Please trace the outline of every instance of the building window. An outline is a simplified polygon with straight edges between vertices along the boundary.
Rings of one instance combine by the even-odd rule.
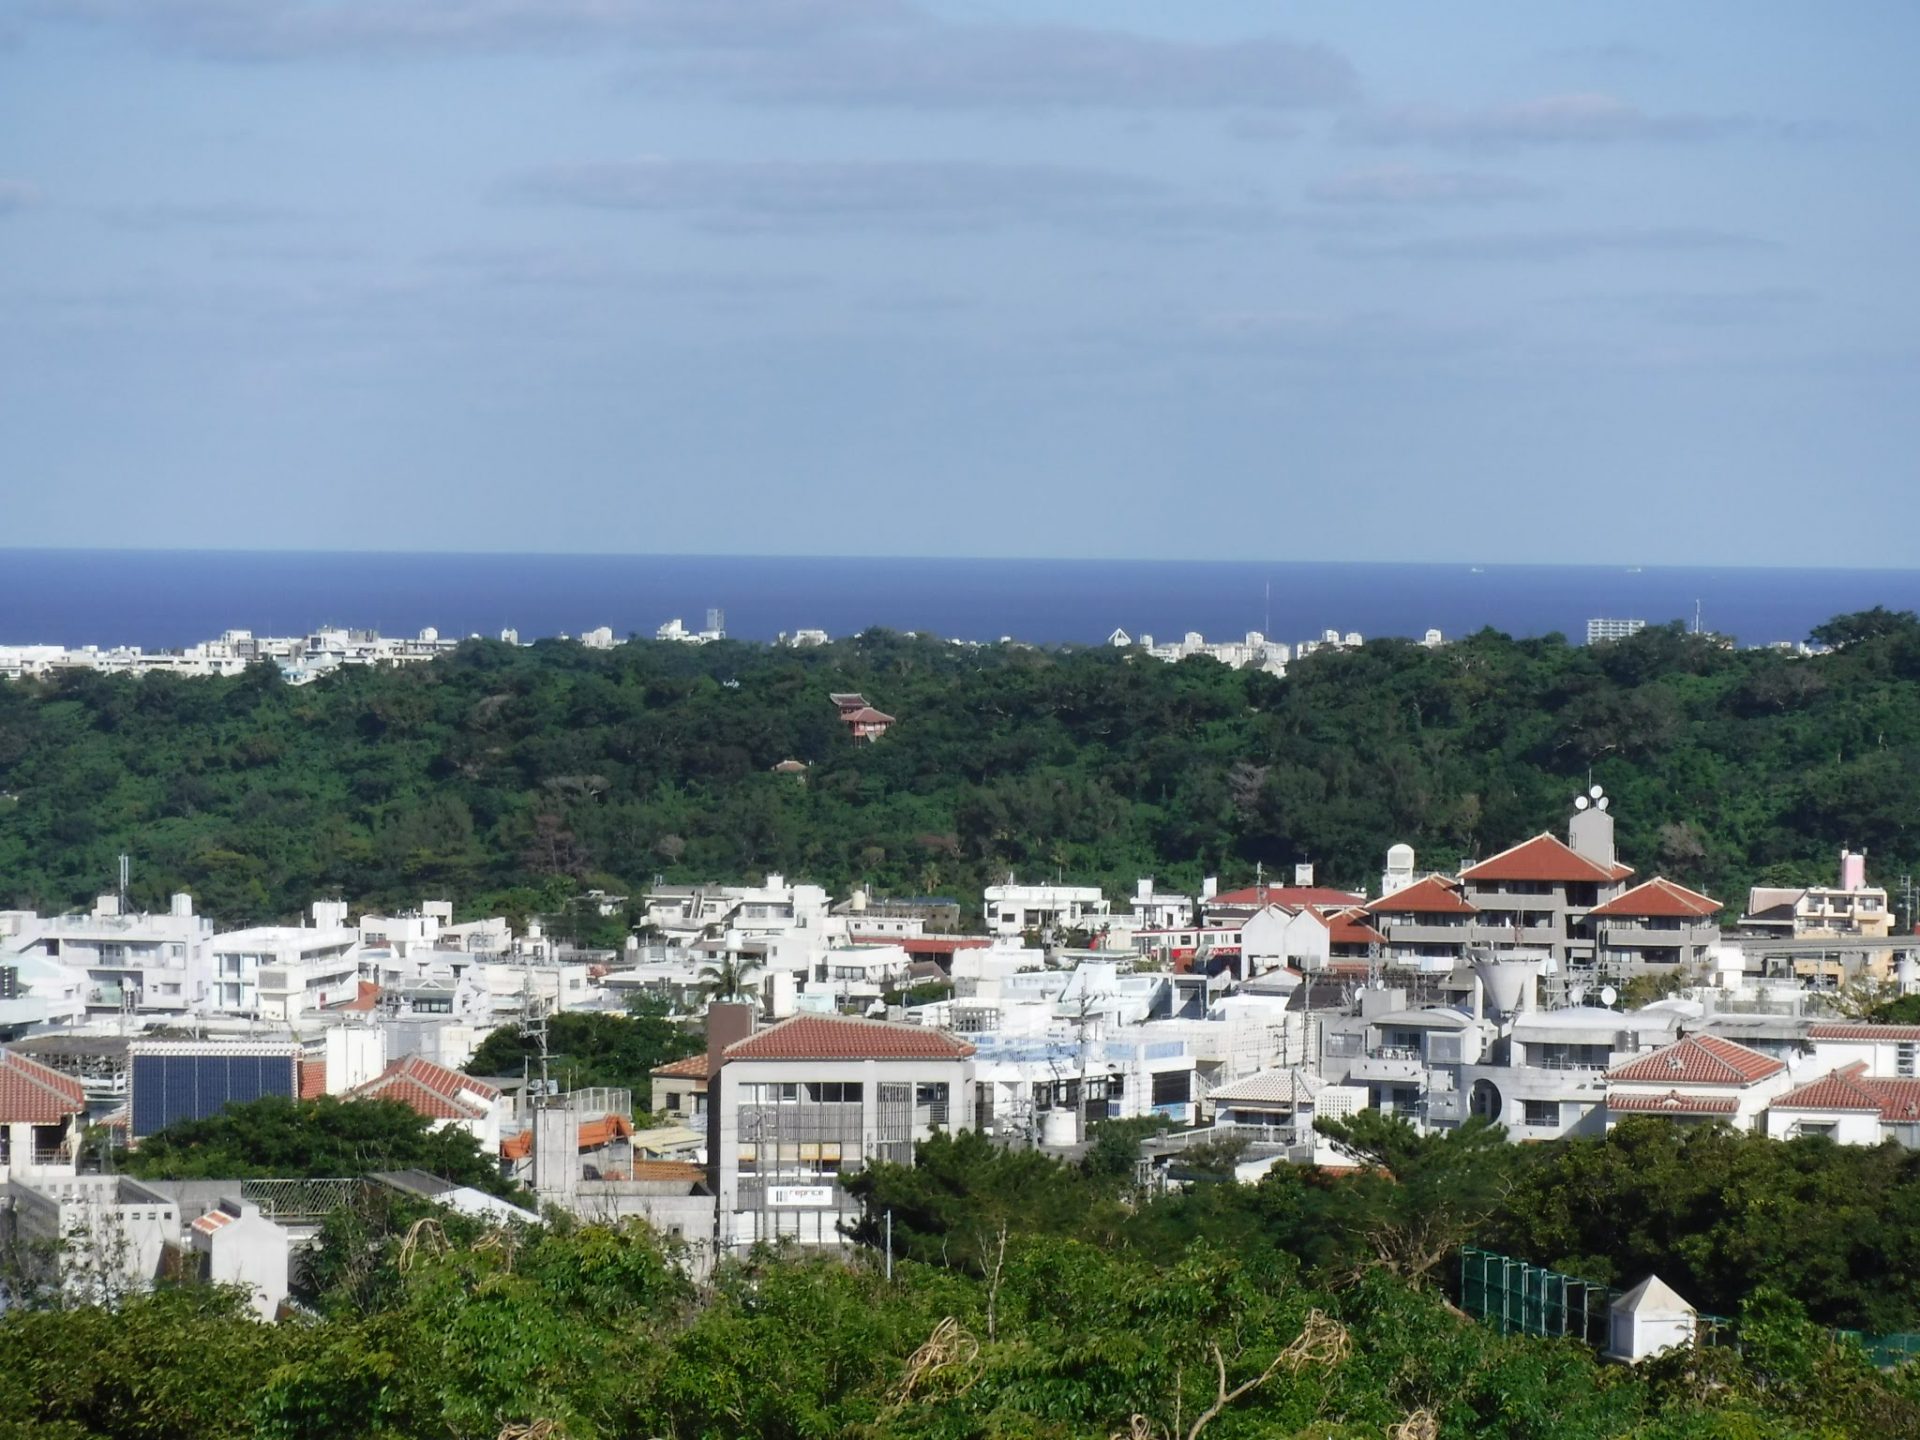
[[[1560,1122],[1560,1102],[1549,1100],[1523,1100],[1523,1124],[1532,1127],[1557,1127]]]
[[[1896,1053],[1896,1074],[1903,1078],[1914,1078],[1920,1067],[1920,1045],[1913,1042],[1903,1042],[1898,1045]]]
[[[863,1098],[863,1088],[860,1082],[808,1082],[806,1088],[808,1101],[822,1103],[860,1103]]]

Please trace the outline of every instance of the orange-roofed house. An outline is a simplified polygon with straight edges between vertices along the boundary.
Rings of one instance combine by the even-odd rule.
[[[938,1131],[971,1128],[975,1103],[972,1046],[939,1030],[918,1026],[813,1014],[796,1016],[726,1043],[729,1007],[717,1007],[720,1029],[710,1013],[710,1049],[720,1047],[708,1081],[709,1130],[723,1246],[738,1247],[783,1236],[811,1245],[837,1245],[860,1208],[840,1185],[841,1177],[877,1160],[911,1164],[914,1144]]]
[[[0,1182],[13,1176],[74,1175],[87,1099],[81,1082],[13,1051],[0,1049]]]
[[[1384,953],[1395,968],[1446,973],[1466,959],[1469,945],[1484,939],[1475,932],[1479,909],[1466,898],[1462,881],[1431,875],[1381,897],[1365,906],[1365,913],[1384,938]]]
[[[1723,907],[1719,900],[1657,876],[1589,910],[1587,920],[1600,964],[1612,973],[1629,974],[1639,970],[1669,970],[1685,964],[1704,964],[1720,936],[1718,918]]]
[[[1794,1077],[1785,1062],[1717,1035],[1692,1034],[1606,1071],[1606,1106],[1609,1126],[1632,1115],[1654,1114],[1683,1123],[1718,1121],[1740,1130],[1764,1130],[1764,1117],[1770,1105],[1793,1085]]]
[[[347,1099],[378,1099],[398,1102],[433,1121],[436,1128],[455,1126],[469,1131],[489,1154],[500,1147],[501,1092],[490,1084],[415,1055],[394,1061],[375,1077],[345,1093]]]
[[[1870,1073],[1864,1062],[1855,1062],[1811,1079],[1776,1098],[1767,1114],[1767,1133],[1778,1140],[1820,1136],[1842,1144],[1877,1145],[1891,1138],[1909,1149],[1920,1148],[1920,1079],[1879,1077]]]
[[[650,1072],[652,1081],[651,1108],[657,1114],[663,1114],[675,1121],[697,1127],[704,1124],[707,1100],[709,1060],[705,1053],[657,1066]]]
[[[869,743],[882,737],[895,722],[895,718],[880,711],[867,702],[863,695],[855,693],[837,693],[830,696],[841,722],[848,727],[849,734],[855,741]]]

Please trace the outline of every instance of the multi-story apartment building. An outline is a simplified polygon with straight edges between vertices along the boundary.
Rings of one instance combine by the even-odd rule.
[[[1098,928],[1109,922],[1110,904],[1097,886],[1078,886],[1059,884],[1020,885],[1010,876],[1005,884],[984,887],[985,925],[990,934],[1008,936],[1052,930]]]
[[[1615,859],[1612,816],[1597,806],[1589,805],[1576,812],[1569,826],[1569,844],[1545,832],[1460,871],[1463,896],[1476,910],[1475,926],[1490,937],[1505,934],[1495,945],[1545,953],[1561,972],[1593,968],[1598,961],[1597,947],[1587,921],[1592,911],[1623,894],[1632,870]]]
[[[118,895],[101,895],[90,914],[42,917],[29,912],[8,912],[0,926],[0,964],[10,953],[42,956],[85,975],[84,1001],[90,1014],[125,1012],[175,1014],[197,1013],[211,1004],[211,921],[194,913],[190,896],[178,894],[165,914],[125,913]]]
[[[1667,970],[1684,965],[1703,966],[1720,938],[1718,919],[1722,902],[1659,876],[1589,910],[1586,923],[1595,943],[1597,967],[1608,976]]]
[[[1747,913],[1740,921],[1742,928],[1782,939],[1847,938],[1880,938],[1891,934],[1892,916],[1886,889],[1866,884],[1864,852],[1841,851],[1837,886],[1757,887],[1750,890]]]
[[[804,1244],[837,1245],[859,1208],[839,1179],[873,1160],[912,1162],[914,1144],[938,1130],[970,1129],[975,1103],[971,1044],[919,1026],[813,1015],[794,1017],[751,1034],[751,1007],[716,1004],[709,1012],[708,1130],[719,1246],[726,1249],[787,1236]]]
[[[211,976],[207,1006],[210,1010],[290,1022],[304,1014],[356,999],[359,979],[359,930],[345,927],[311,928],[267,925],[221,934],[210,940]]]

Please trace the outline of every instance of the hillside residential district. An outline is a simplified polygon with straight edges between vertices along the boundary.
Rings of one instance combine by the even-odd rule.
[[[1423,873],[1410,846],[1391,846],[1374,896],[1315,885],[1309,866],[1289,878],[1169,895],[1148,878],[1118,899],[1090,886],[1008,880],[984,889],[981,933],[960,933],[957,899],[846,894],[768,874],[760,884],[657,885],[636,900],[624,950],[576,950],[498,917],[459,921],[445,901],[396,915],[350,914],[344,902],[315,901],[306,924],[219,932],[182,893],[164,914],[133,913],[112,893],[83,914],[0,913],[0,1172],[8,1221],[19,1238],[114,1237],[74,1285],[95,1284],[102,1252],[135,1287],[194,1254],[202,1273],[250,1286],[260,1315],[273,1317],[330,1201],[316,1180],[138,1180],[105,1172],[82,1126],[105,1124],[134,1146],[159,1129],[258,1096],[384,1098],[471,1133],[535,1202],[592,1218],[640,1217],[683,1242],[696,1267],[769,1237],[837,1247],[856,1208],[840,1179],[874,1158],[911,1163],[915,1143],[944,1128],[1073,1156],[1102,1118],[1161,1117],[1170,1128],[1147,1145],[1141,1180],[1164,1186],[1184,1145],[1227,1136],[1244,1142],[1236,1174],[1250,1180],[1274,1165],[1348,1163],[1313,1124],[1371,1107],[1436,1132],[1485,1116],[1517,1142],[1603,1132],[1622,1116],[1652,1114],[1787,1137],[1920,1147],[1920,1026],[1857,1023],[1844,1002],[1862,989],[1913,991],[1920,940],[1895,930],[1887,891],[1869,882],[1865,856],[1841,850],[1826,883],[1751,891],[1738,924],[1721,928],[1722,900],[1619,862],[1606,795],[1575,796],[1565,837],[1547,832],[1450,873]],[[519,1026],[539,1044],[556,1012],[625,1011],[637,996],[705,1025],[705,1052],[653,1071],[651,1093],[554,1089],[539,1073],[472,1077],[460,1071],[495,1027]],[[497,1198],[410,1171],[373,1180],[488,1215],[535,1217]],[[603,916],[627,912],[629,897],[589,892]],[[1666,996],[1625,1009],[1629,990]]]

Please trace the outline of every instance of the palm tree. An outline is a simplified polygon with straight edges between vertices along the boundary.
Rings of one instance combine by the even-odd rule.
[[[731,1001],[750,998],[750,979],[765,967],[762,959],[727,953],[719,960],[702,967],[698,974],[702,994],[709,1000]]]

